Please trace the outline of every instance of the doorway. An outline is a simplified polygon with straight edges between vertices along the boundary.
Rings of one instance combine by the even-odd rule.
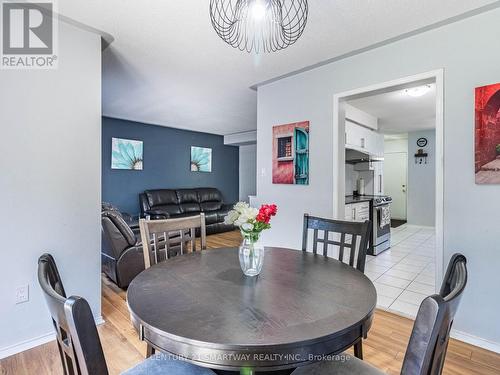
[[[407,222],[407,172],[408,156],[406,152],[389,152],[384,154],[384,159],[383,166],[384,170],[383,174],[384,178],[384,193],[392,198],[391,211],[391,220],[402,222]]]
[[[401,314],[414,317],[418,308],[414,300],[411,306],[405,302],[406,298],[414,299],[416,294],[428,295],[437,291],[444,272],[443,249],[443,135],[444,131],[443,104],[443,70],[437,70],[344,92],[334,95],[334,197],[334,216],[343,219],[345,213],[346,177],[346,136],[348,119],[346,113],[353,102],[368,97],[396,91],[403,91],[431,84],[435,89],[435,95],[431,104],[435,114],[434,125],[435,142],[433,151],[435,164],[434,178],[428,183],[435,191],[435,198],[430,209],[435,223],[434,227],[422,227],[418,228],[405,225],[394,229],[392,237],[394,241],[390,252],[379,254],[368,259],[377,261],[372,264],[372,270],[367,272],[377,288],[377,281],[385,293],[380,293],[380,307],[384,308],[392,304],[396,311],[408,311],[407,307],[413,307],[413,314]],[[384,181],[383,195],[393,195],[396,202],[394,215],[396,219],[408,217],[409,208],[407,200],[409,179],[408,171],[413,165],[414,154],[421,152],[418,139],[406,139],[407,149],[403,152],[398,153],[385,150],[389,171],[395,171],[374,180],[374,182]],[[415,272],[411,281],[399,280],[413,272],[420,262],[420,258],[432,257],[433,266]],[[427,282],[431,276],[435,284],[416,291],[407,288],[411,282],[417,284]],[[395,288],[388,285],[396,281],[401,281],[401,285]],[[379,163],[374,163],[374,176],[379,177],[376,165]],[[414,165],[422,170],[420,161]],[[395,188],[391,192],[391,179]],[[412,192],[421,190],[416,187]],[[399,251],[393,251],[396,245]],[[390,263],[390,270],[385,266]],[[385,178],[389,178],[386,184]]]

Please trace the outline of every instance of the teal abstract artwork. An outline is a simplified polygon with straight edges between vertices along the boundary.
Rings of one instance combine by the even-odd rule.
[[[111,168],[114,169],[137,170],[143,170],[143,142],[141,141],[124,139],[116,138],[112,138],[112,153]]]
[[[192,146],[191,149],[191,171],[202,172],[212,172],[212,149],[208,148]]]

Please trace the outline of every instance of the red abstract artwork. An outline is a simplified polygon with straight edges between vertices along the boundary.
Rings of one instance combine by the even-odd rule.
[[[476,113],[475,142],[475,158],[476,184],[500,184],[500,83],[476,88],[476,101],[475,105]]]
[[[475,88],[475,178],[476,184],[500,184],[500,83],[491,85]]]
[[[309,185],[309,122],[306,121],[276,126],[273,127],[273,172],[272,176],[274,184],[290,184]]]

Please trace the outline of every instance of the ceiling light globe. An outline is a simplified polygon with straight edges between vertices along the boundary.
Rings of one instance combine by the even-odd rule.
[[[266,13],[266,7],[262,0],[256,0],[252,3],[251,8],[251,12],[252,16],[255,21],[260,21],[265,17]]]
[[[431,89],[431,85],[423,85],[425,86],[421,86],[410,88],[405,90],[405,94],[411,97],[419,97],[423,96],[428,93]]]

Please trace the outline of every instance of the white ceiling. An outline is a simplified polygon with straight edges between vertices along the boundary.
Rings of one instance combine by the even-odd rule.
[[[303,35],[296,44],[281,52],[255,56],[236,50],[222,42],[212,29],[208,12],[208,0],[171,1],[161,0],[59,0],[59,13],[113,35],[116,41],[103,53],[103,115],[162,125],[221,134],[227,134],[256,129],[256,93],[250,86],[400,35],[495,2],[488,0],[310,0],[308,24]]]
[[[426,94],[420,97],[412,97],[406,94],[404,89],[401,89],[350,101],[348,103],[353,106],[378,118],[379,130],[385,134],[395,134],[435,128],[436,104],[436,88],[435,84],[431,84],[431,90]]]

